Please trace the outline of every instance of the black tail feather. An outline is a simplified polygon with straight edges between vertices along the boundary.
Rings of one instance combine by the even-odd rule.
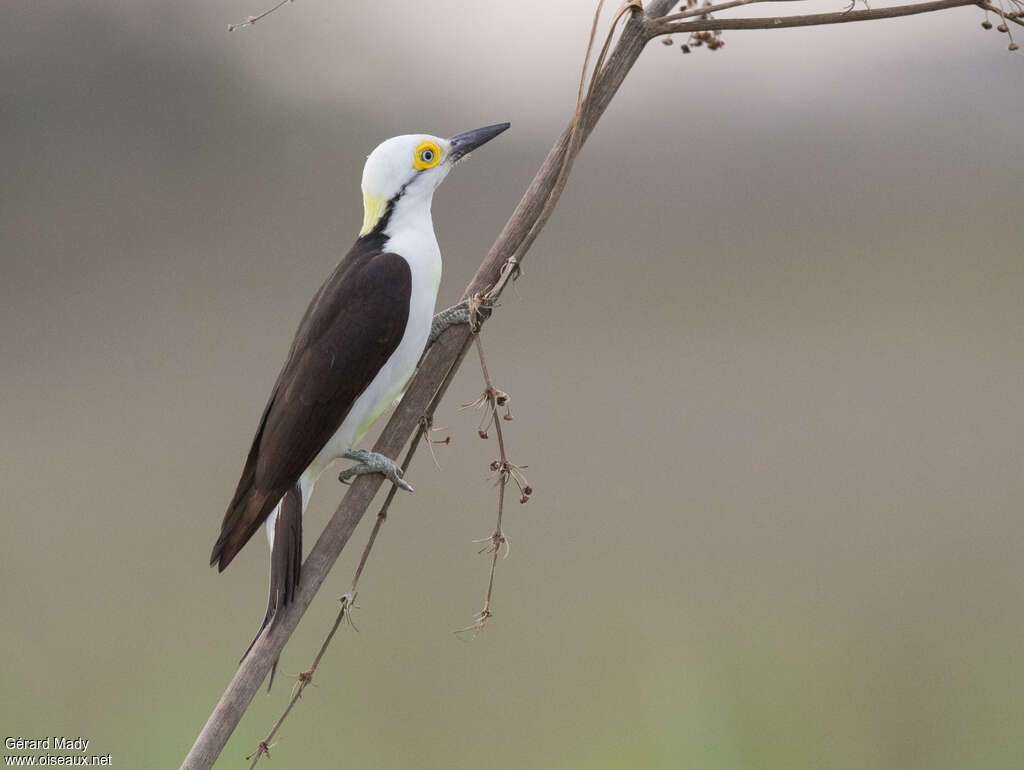
[[[265,630],[273,627],[278,610],[293,602],[300,578],[302,555],[302,497],[300,488],[297,483],[283,496],[275,526],[274,541],[271,552],[270,586],[267,610],[260,628],[240,660],[246,657]],[[272,685],[278,662],[276,658],[269,673],[268,693]]]

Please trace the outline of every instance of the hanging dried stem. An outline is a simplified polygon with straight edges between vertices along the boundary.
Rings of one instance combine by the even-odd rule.
[[[515,482],[520,491],[520,503],[527,503],[533,491],[523,472],[524,466],[517,466],[508,460],[502,427],[502,419],[511,420],[511,413],[508,409],[509,395],[493,386],[484,354],[481,338],[477,334],[475,341],[485,387],[482,397],[468,406],[485,406],[488,410],[485,414],[486,425],[494,427],[499,451],[499,458],[491,462],[490,469],[497,473],[496,482],[498,493],[496,524],[492,535],[479,542],[488,544],[479,552],[492,554],[488,582],[482,609],[475,617],[472,625],[459,629],[455,633],[471,632],[475,635],[484,629],[488,620],[493,614],[491,606],[498,556],[504,544],[508,556],[508,541],[503,529],[504,506],[506,489],[510,481]],[[481,438],[487,439],[487,430],[477,428]],[[506,414],[499,417],[499,410],[504,406]]]

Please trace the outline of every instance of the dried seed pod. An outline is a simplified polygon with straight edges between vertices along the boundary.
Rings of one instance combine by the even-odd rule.
[[[671,38],[667,37],[662,39],[662,43],[667,46],[669,46],[673,45],[673,42]]]
[[[681,50],[684,54],[688,54],[691,53],[691,49],[689,45],[685,44],[684,44],[682,45],[681,46]]]
[[[993,26],[991,22],[987,20],[986,20],[981,23],[982,28],[986,30],[990,30]]]
[[[1008,26],[1004,23],[1002,23],[997,26],[997,30],[1002,33],[1004,33],[1008,32]]]
[[[1010,51],[1015,51],[1019,49],[1019,45],[1015,42],[1011,42],[1008,47],[1009,52]]]

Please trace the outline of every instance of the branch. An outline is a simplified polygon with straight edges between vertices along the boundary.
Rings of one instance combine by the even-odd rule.
[[[256,642],[228,685],[182,764],[184,770],[208,770],[214,763],[289,638],[383,483],[380,474],[367,474],[355,479],[303,564],[302,577],[293,602],[284,609],[275,625]],[[523,241],[537,223],[550,198],[556,198],[555,183],[568,157],[569,140],[576,126],[577,139],[572,156],[580,149],[643,49],[648,39],[641,13],[632,12],[607,62],[596,75],[582,115],[566,128],[550,152],[462,296],[471,299],[496,284],[509,257],[524,258]],[[429,349],[401,401],[373,449],[392,458],[400,453],[405,443],[444,394],[467,351],[472,335],[467,325],[448,328]],[[661,17],[672,6],[671,0],[649,0],[648,14]]]
[[[721,30],[775,29],[835,24],[893,18],[932,12],[958,7],[979,4],[977,0],[933,0],[929,2],[857,11],[849,11],[791,16],[779,16],[759,18],[719,19],[704,19],[686,22],[657,19],[647,24],[647,33],[650,38],[668,34]],[[698,9],[705,13],[711,9]]]
[[[294,0],[280,0],[277,4],[265,11],[255,16],[249,16],[244,22],[228,25],[228,31],[232,32],[237,29],[241,29],[255,25],[259,21],[265,18],[278,10],[286,4]]]

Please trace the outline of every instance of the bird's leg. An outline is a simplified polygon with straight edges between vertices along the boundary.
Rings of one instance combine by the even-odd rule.
[[[465,301],[446,309],[436,314],[433,319],[427,344],[428,348],[448,328],[452,326],[471,323],[473,311],[471,307],[471,301]],[[483,303],[478,303],[476,312],[479,317],[485,319],[490,315],[491,308]]]
[[[356,460],[360,463],[341,472],[338,477],[340,482],[347,484],[352,477],[370,473],[381,473],[389,480],[399,487],[412,493],[413,487],[404,480],[402,470],[395,461],[381,454],[375,452],[362,450],[348,450],[341,456],[346,459]]]

